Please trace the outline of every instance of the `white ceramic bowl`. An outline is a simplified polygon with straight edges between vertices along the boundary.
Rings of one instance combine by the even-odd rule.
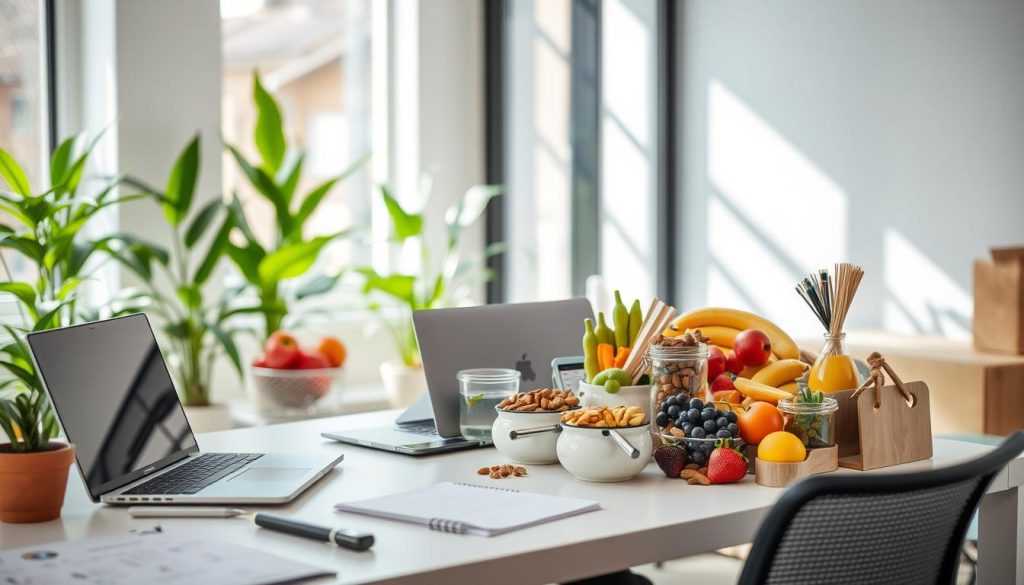
[[[596,482],[616,482],[630,480],[642,471],[650,461],[653,446],[648,424],[618,428],[580,427],[563,423],[556,448],[559,461],[565,469],[580,480]],[[618,442],[616,435],[624,441]]]
[[[556,445],[560,429],[560,418],[564,411],[519,412],[504,410],[496,407],[497,417],[492,426],[492,440],[497,450],[503,455],[515,462],[525,464],[552,464],[558,462]],[[520,435],[518,431],[534,430],[538,431]]]
[[[607,406],[611,407],[622,405],[639,407],[645,415],[646,420],[651,420],[651,385],[638,385],[621,387],[618,393],[612,394],[607,393],[602,386],[581,382],[579,386],[580,394],[580,405],[584,407],[599,406]]]

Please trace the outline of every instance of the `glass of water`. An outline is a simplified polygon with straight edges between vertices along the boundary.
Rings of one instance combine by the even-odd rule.
[[[459,370],[457,377],[460,387],[460,431],[463,436],[470,439],[491,440],[491,427],[497,415],[496,406],[507,397],[518,392],[521,373],[517,370],[490,368]]]

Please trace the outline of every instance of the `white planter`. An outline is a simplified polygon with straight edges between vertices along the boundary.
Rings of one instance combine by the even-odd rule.
[[[191,428],[194,433],[210,432],[228,430],[234,428],[234,424],[231,417],[229,407],[224,404],[213,404],[205,406],[184,406],[185,414]]]
[[[602,386],[581,382],[579,386],[580,394],[580,403],[582,407],[601,406],[607,406],[611,407],[622,405],[639,407],[649,422],[651,418],[651,410],[650,385],[622,386],[618,393],[612,394],[607,393]]]
[[[578,427],[564,424],[556,446],[558,458],[563,467],[578,479],[593,482],[616,482],[630,480],[642,471],[650,461],[653,445],[647,425],[621,428]],[[622,444],[618,443],[615,433],[621,438]]]
[[[426,391],[427,383],[422,367],[411,368],[405,365],[399,360],[389,360],[381,364],[380,371],[385,393],[391,406],[397,408],[407,407]]]

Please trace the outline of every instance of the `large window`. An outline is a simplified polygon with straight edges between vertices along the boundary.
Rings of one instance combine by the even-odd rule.
[[[22,165],[32,186],[38,187],[44,178],[46,145],[45,122],[46,105],[44,87],[44,56],[42,26],[43,3],[38,0],[2,0],[0,4],[0,145]],[[5,250],[2,257],[15,280],[29,280],[34,268],[21,255]],[[7,280],[7,272],[0,272],[0,279]],[[0,221],[8,224],[10,218],[2,217]]]
[[[252,72],[259,71],[264,86],[276,96],[284,112],[287,138],[306,153],[304,172],[296,193],[305,193],[325,180],[340,173],[354,161],[372,150],[371,48],[373,44],[370,0],[221,0],[223,56],[223,134],[226,142],[240,147],[247,156],[257,156],[252,134],[256,116],[252,101]],[[309,236],[335,232],[355,225],[371,225],[371,188],[370,165],[337,186],[311,219]],[[271,206],[245,180],[234,161],[225,156],[223,171],[225,193],[238,192],[256,235],[269,240],[273,231]],[[320,269],[333,273],[354,261],[366,262],[366,247],[344,240],[332,244]]]
[[[621,289],[625,297],[647,299],[665,292],[667,243],[660,234],[659,217],[665,213],[661,164],[663,131],[659,117],[663,64],[661,17],[662,4],[656,0],[518,0],[504,3],[504,52],[498,64],[504,71],[504,178],[509,190],[505,211],[505,232],[512,246],[506,263],[505,298],[512,301],[560,298],[587,293],[587,282],[597,275],[601,290]]]

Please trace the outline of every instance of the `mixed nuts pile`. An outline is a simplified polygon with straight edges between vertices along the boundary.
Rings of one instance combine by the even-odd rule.
[[[575,396],[571,390],[539,389],[528,392],[515,394],[505,399],[498,405],[499,409],[517,412],[526,412],[543,411],[556,412],[569,410],[579,405],[579,398]]]

